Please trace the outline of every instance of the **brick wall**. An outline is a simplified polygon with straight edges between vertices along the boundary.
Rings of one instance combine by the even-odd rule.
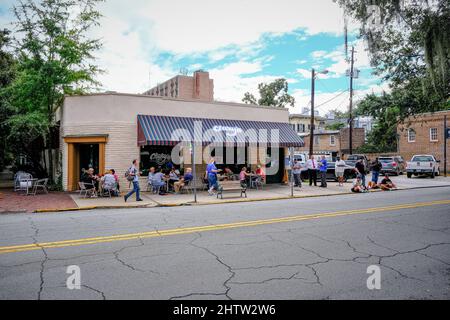
[[[340,142],[339,133],[334,133],[336,134],[317,134],[315,140],[318,139],[318,144],[314,143],[314,147],[313,145],[315,151],[320,151],[339,152],[340,148]],[[300,151],[305,152],[309,152],[310,140],[310,136],[308,135],[303,138],[305,143],[304,147],[300,148],[297,149]],[[332,136],[336,137],[334,139],[335,143],[333,146],[330,142],[330,136],[334,135]]]
[[[352,137],[352,144],[353,152],[365,143],[365,132],[364,128],[353,128]],[[349,152],[349,128],[344,128],[340,130],[340,140],[341,152],[345,153],[345,154]]]
[[[399,134],[399,153],[408,162],[414,154],[430,154],[435,156],[437,160],[441,160],[440,169],[442,173],[444,169],[444,115],[447,115],[447,127],[450,126],[450,111],[444,111],[442,112],[430,113],[408,118],[404,123],[399,125],[396,132]],[[447,141],[447,172],[450,172],[450,138]],[[430,128],[437,128],[437,141],[430,141]],[[416,137],[414,141],[408,141],[408,129],[414,129]]]
[[[89,125],[65,126],[61,133],[61,136],[74,135],[87,135],[108,134],[108,140],[105,146],[105,170],[114,169],[118,175],[120,180],[120,185],[128,187],[128,183],[124,175],[126,171],[131,165],[132,159],[139,159],[139,147],[137,147],[136,138],[136,133],[137,129],[136,125],[131,125],[127,123],[112,123],[109,125],[102,124],[96,125]],[[67,190],[68,174],[68,151],[63,140],[61,141],[63,182],[64,189]]]

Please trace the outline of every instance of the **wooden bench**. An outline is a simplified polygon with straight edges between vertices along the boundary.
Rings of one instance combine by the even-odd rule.
[[[181,192],[185,191],[189,193],[193,192],[193,190],[194,188],[198,190],[205,190],[209,187],[201,180],[203,179],[197,179],[196,181],[192,180],[187,184],[180,189],[180,193]]]
[[[241,182],[239,181],[223,181],[219,182],[219,187],[217,191],[217,198],[218,198],[220,194],[221,198],[222,200],[223,198],[223,192],[234,191],[239,191],[241,198],[244,194],[247,199],[246,187],[241,186]]]

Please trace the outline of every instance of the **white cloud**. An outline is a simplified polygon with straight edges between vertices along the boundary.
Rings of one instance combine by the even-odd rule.
[[[193,1],[173,0],[169,3],[165,1],[134,0],[132,6],[127,2],[116,0],[110,0],[105,7],[115,18],[130,21],[142,20],[149,33],[148,40],[154,42],[159,49],[176,53],[186,53],[210,51],[230,45],[241,45],[258,41],[263,34],[268,33],[280,34],[289,32],[303,27],[308,35],[317,34],[323,32],[338,34],[343,33],[343,12],[339,6],[331,0],[302,1],[282,0],[275,2],[271,0],[231,0],[223,1],[201,0]]]
[[[210,75],[214,80],[214,95],[216,100],[223,101],[241,102],[245,92],[249,92],[258,97],[258,83],[267,83],[283,76],[267,75],[252,75],[262,70],[262,67],[265,60],[259,60],[253,62],[241,61],[228,64],[222,67],[210,70]],[[295,83],[296,79],[287,79],[288,83]]]

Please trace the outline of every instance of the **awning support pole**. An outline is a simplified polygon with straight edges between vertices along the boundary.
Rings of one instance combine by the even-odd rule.
[[[197,203],[197,184],[196,163],[196,146],[195,139],[192,144],[192,162],[193,178],[194,186],[193,190],[194,196],[194,203]]]
[[[294,156],[293,147],[289,148],[290,159],[291,175],[290,179],[291,189],[291,197],[294,197],[294,176],[293,172]]]

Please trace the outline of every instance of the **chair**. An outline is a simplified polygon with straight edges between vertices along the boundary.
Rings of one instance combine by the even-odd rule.
[[[33,179],[32,175],[28,173],[23,172],[17,177],[18,185],[16,189],[15,187],[15,191],[25,191],[28,195],[30,187],[31,188],[33,188],[33,183],[32,179]]]
[[[146,191],[149,192],[153,190],[152,187],[152,180],[148,180],[147,183]]]
[[[251,183],[251,187],[256,189],[259,190],[259,186],[262,190],[263,186],[263,184],[261,176],[256,176],[256,179],[252,179]]]
[[[92,196],[97,195],[94,184],[90,183],[79,182],[80,190],[80,197],[84,191],[84,198],[86,198],[89,193]],[[85,186],[92,186],[92,188],[88,188]]]
[[[36,195],[37,191],[38,188],[42,189],[47,195],[48,193],[48,187],[47,189],[48,178],[44,178],[46,179],[42,179],[35,181],[33,188],[32,194],[35,195]]]

